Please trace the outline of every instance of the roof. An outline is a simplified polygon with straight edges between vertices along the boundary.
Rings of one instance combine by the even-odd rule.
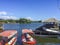
[[[7,30],[2,32],[1,31],[0,36],[1,36],[10,38],[18,32],[15,30]]]

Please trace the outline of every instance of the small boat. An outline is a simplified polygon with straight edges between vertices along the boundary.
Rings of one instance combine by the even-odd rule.
[[[35,45],[36,44],[36,40],[27,33],[23,34],[22,35],[22,40],[23,44],[30,45]]]
[[[15,30],[7,30],[0,33],[0,45],[15,45],[15,44],[17,40],[17,31]]]

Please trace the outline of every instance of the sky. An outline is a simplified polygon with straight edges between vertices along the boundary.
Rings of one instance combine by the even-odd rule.
[[[35,20],[42,20],[50,18],[53,18],[60,19],[60,2],[59,4],[60,1],[58,0],[0,0],[0,18],[9,19],[14,19],[25,18]]]

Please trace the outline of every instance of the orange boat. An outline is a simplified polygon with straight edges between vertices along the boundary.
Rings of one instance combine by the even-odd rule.
[[[22,34],[22,40],[23,44],[30,45],[35,45],[36,44],[36,40],[33,38],[28,34]]]
[[[25,33],[33,34],[34,32],[30,29],[23,29],[22,31],[23,35]]]
[[[14,45],[16,43],[17,39],[17,31],[15,30],[7,30],[0,33],[1,40],[0,41],[0,45]]]

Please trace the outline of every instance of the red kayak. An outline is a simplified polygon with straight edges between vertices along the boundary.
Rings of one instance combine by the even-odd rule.
[[[22,42],[25,44],[33,45],[36,44],[36,40],[33,38],[28,34],[27,33],[27,37],[25,37],[24,33],[22,36]]]

